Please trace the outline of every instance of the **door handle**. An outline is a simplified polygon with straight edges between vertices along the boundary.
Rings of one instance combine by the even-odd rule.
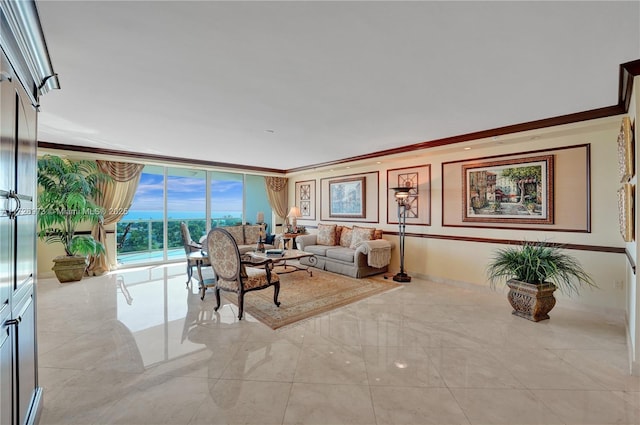
[[[4,326],[18,325],[21,321],[21,318],[19,317],[15,319],[10,319],[5,321],[4,324]]]
[[[15,191],[11,190],[10,190],[8,195],[8,199],[12,199],[16,201],[16,206],[14,210],[12,211],[8,209],[7,208],[6,212],[10,219],[15,218],[17,214],[21,207],[21,204],[20,199]]]

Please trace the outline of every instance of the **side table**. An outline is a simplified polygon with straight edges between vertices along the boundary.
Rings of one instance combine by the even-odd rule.
[[[292,240],[292,245],[291,249],[296,250],[297,248],[297,246],[295,238],[300,235],[302,235],[305,233],[284,233],[283,236],[283,238],[285,242],[285,247],[288,240]]]

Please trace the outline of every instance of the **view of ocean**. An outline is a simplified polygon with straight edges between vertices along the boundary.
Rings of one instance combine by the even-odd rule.
[[[163,220],[163,211],[131,210],[122,218],[123,221],[132,220]],[[197,211],[168,211],[168,218],[173,220],[178,219],[204,219],[205,213]],[[211,218],[238,217],[242,217],[242,211],[214,211]]]

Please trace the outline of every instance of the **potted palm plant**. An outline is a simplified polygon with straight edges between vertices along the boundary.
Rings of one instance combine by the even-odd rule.
[[[510,289],[508,296],[509,301],[513,308],[513,314],[536,322],[541,320],[550,319],[548,314],[555,305],[556,301],[553,292],[559,288],[561,292],[568,294],[578,294],[581,286],[597,287],[595,282],[584,270],[577,260],[563,250],[561,246],[540,242],[534,243],[526,242],[518,247],[510,247],[498,250],[487,268],[487,275],[491,286],[495,288],[496,283],[505,282]]]
[[[40,189],[38,196],[39,213],[38,214],[39,238],[47,243],[61,243],[66,253],[53,259],[54,265],[53,269],[60,283],[82,280],[87,264],[87,256],[105,253],[104,246],[89,235],[76,235],[78,226],[84,223],[97,224],[103,217],[102,209],[95,204],[93,200],[99,194],[98,183],[109,180],[110,176],[100,171],[95,161],[87,160],[71,160],[51,155],[45,155],[38,160],[38,182]]]

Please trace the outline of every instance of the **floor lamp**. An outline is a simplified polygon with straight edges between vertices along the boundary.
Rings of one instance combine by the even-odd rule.
[[[400,272],[393,276],[393,280],[399,282],[411,282],[411,276],[407,275],[404,269],[405,238],[406,218],[408,203],[408,198],[412,187],[398,187],[393,188],[398,206],[399,238],[400,252]]]

